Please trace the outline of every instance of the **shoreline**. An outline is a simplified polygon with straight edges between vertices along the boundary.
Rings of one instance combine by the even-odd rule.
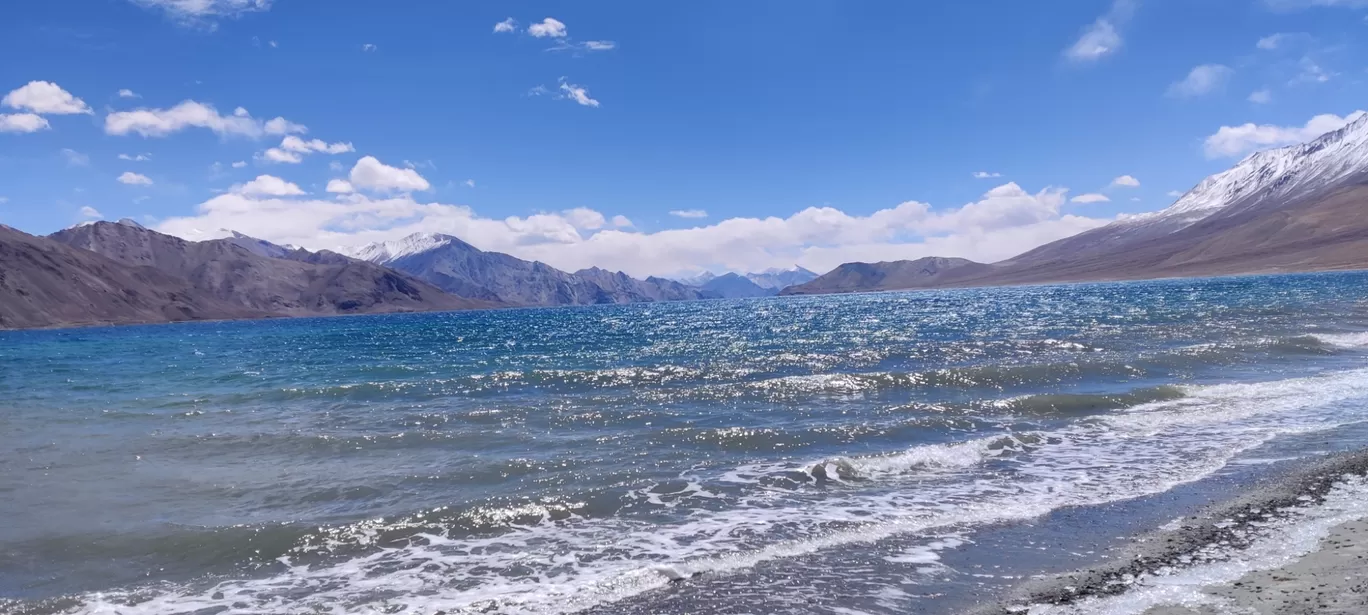
[[[1133,538],[1133,544],[1107,563],[1025,582],[998,602],[969,611],[974,615],[1023,615],[1110,612],[1104,602],[1123,600],[1145,590],[1189,597],[1119,611],[1149,615],[1214,615],[1232,611],[1276,615],[1287,613],[1368,613],[1368,530],[1368,515],[1333,524],[1325,537],[1316,537],[1308,552],[1296,552],[1295,545],[1261,543],[1267,529],[1292,519],[1296,512],[1324,506],[1347,477],[1368,478],[1368,449],[1335,455],[1257,485],[1242,495]],[[1256,549],[1265,555],[1285,560],[1272,567],[1255,567],[1231,578],[1196,584],[1175,577],[1203,565],[1234,561]],[[1144,600],[1131,600],[1130,608]]]

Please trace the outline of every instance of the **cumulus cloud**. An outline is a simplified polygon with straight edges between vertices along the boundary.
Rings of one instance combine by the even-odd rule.
[[[502,21],[495,24],[493,28],[493,33],[510,33],[514,32],[517,26],[517,22],[511,16]]]
[[[1010,257],[1032,247],[1104,224],[1106,220],[1060,213],[1067,192],[1049,187],[1034,194],[1008,183],[963,206],[937,212],[924,203],[908,202],[859,217],[831,207],[810,207],[786,217],[732,218],[705,226],[648,233],[631,230],[630,220],[584,208],[496,219],[483,217],[468,207],[435,202],[423,203],[406,194],[386,197],[351,194],[328,199],[263,197],[233,193],[219,195],[200,205],[195,215],[163,221],[158,230],[193,239],[208,238],[227,227],[277,243],[290,243],[316,249],[338,249],[402,237],[415,232],[442,232],[460,237],[483,249],[497,251],[571,270],[592,266],[620,269],[637,276],[666,275],[705,268],[752,270],[801,265],[821,272],[848,261],[892,260],[937,255],[992,261]]]
[[[349,194],[355,192],[355,190],[351,183],[346,180],[340,179],[331,179],[326,186],[326,191],[330,193],[345,194]]]
[[[330,144],[319,139],[305,140],[293,135],[287,135],[283,139],[279,147],[267,149],[260,157],[267,162],[288,163],[294,164],[302,161],[303,156],[314,153],[338,154],[355,151],[351,143],[339,142]]]
[[[247,165],[246,161],[236,161],[231,164],[231,167],[236,169],[243,168]]]
[[[140,98],[142,97],[129,89],[120,89],[117,94],[121,98]]]
[[[1070,199],[1070,203],[1087,204],[1105,202],[1110,202],[1110,198],[1103,194],[1097,193],[1089,193],[1076,196]]]
[[[698,219],[705,218],[709,215],[705,210],[699,209],[689,209],[685,210],[675,210],[668,212],[672,216],[689,219]]]
[[[154,181],[145,175],[132,172],[124,172],[116,178],[118,182],[128,185],[152,185]]]
[[[0,114],[0,133],[31,133],[50,128],[49,122],[44,118],[36,114],[28,113],[19,113],[17,114]]]
[[[585,87],[569,83],[562,77],[559,84],[559,88],[562,93],[561,98],[569,99],[583,106],[595,107],[596,108],[600,106],[600,102],[590,97]]]
[[[253,118],[246,109],[239,107],[230,115],[221,115],[213,105],[187,100],[169,109],[142,109],[111,113],[106,117],[104,130],[107,134],[116,135],[138,134],[144,137],[163,137],[188,128],[205,128],[222,137],[237,136],[252,138],[259,138],[265,135],[281,135],[306,132],[308,128],[279,117],[265,121]]]
[[[1266,104],[1272,101],[1272,95],[1270,89],[1265,88],[1251,93],[1248,97],[1249,102],[1257,104]]]
[[[1193,68],[1183,80],[1171,84],[1166,93],[1167,97],[1184,98],[1199,97],[1223,88],[1234,72],[1230,67],[1218,64],[1204,64]]]
[[[276,148],[269,148],[260,155],[259,160],[267,162],[294,164],[302,162],[302,156],[296,153]]]
[[[395,191],[402,192],[425,191],[430,189],[430,183],[415,170],[388,166],[372,156],[364,156],[354,165],[349,174],[350,184],[355,188],[382,192]]]
[[[91,220],[103,219],[103,214],[95,208],[88,206],[82,206],[78,212],[80,217]]]
[[[1065,58],[1072,62],[1079,64],[1095,63],[1105,57],[1113,54],[1120,49],[1124,42],[1118,29],[1129,20],[1135,9],[1136,0],[1115,0],[1107,14],[1100,17],[1092,24],[1085,28],[1078,40],[1064,51]]]
[[[531,24],[527,29],[528,34],[538,38],[562,38],[567,36],[567,30],[565,24],[551,17],[547,17],[543,21]]]
[[[142,154],[130,155],[121,153],[116,157],[120,160],[141,162],[151,160],[151,154]]]
[[[1282,146],[1308,141],[1328,132],[1334,131],[1362,117],[1366,113],[1360,110],[1343,117],[1332,114],[1324,114],[1313,117],[1304,126],[1281,126],[1269,124],[1258,125],[1251,123],[1235,126],[1221,126],[1215,134],[1207,137],[1204,144],[1205,153],[1208,158],[1216,158],[1240,156],[1259,149]]]
[[[69,166],[88,166],[90,161],[89,156],[85,154],[69,148],[64,148],[59,151]]]
[[[272,175],[261,175],[246,183],[233,185],[229,190],[230,194],[252,197],[259,197],[263,196],[272,197],[297,196],[306,194],[298,185]]]
[[[985,179],[1000,178],[1002,173],[995,172],[978,171],[973,174],[973,177],[977,179]]]
[[[45,81],[33,81],[8,93],[0,102],[4,106],[36,114],[93,114],[92,110],[85,102],[66,91],[54,83]]]
[[[374,52],[379,48],[374,44],[366,43],[361,46],[361,50],[364,52]]]
[[[1181,197],[1184,193],[1177,190],[1173,190],[1166,193],[1168,197],[1177,198]]]
[[[1110,188],[1125,187],[1138,187],[1141,185],[1138,179],[1129,175],[1123,175],[1114,179],[1110,184]]]

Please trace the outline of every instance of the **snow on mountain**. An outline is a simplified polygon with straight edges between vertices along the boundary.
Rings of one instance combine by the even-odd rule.
[[[1228,170],[1208,177],[1165,210],[1125,218],[1112,225],[1126,227],[1171,226],[1170,231],[1184,228],[1218,213],[1246,209],[1273,199],[1280,203],[1290,203],[1328,186],[1336,186],[1355,175],[1368,172],[1368,115],[1361,112],[1350,116],[1352,120],[1345,126],[1305,143],[1258,152],[1250,155]]]
[[[818,274],[799,266],[789,269],[772,268],[759,273],[749,273],[742,276],[760,287],[775,291],[781,290],[786,287],[805,283],[817,278]]]
[[[130,218],[125,217],[118,220],[116,223],[121,225],[139,229],[147,229],[143,225]]]
[[[416,233],[395,241],[373,243],[345,252],[348,256],[359,259],[381,264],[392,262],[399,259],[431,251],[461,240],[450,236],[434,233]]]

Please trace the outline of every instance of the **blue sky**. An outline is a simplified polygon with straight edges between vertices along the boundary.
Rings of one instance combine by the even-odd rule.
[[[1016,2],[416,2],[265,0],[55,0],[13,3],[0,27],[0,92],[13,92],[0,109],[0,223],[46,234],[93,216],[126,217],[190,238],[216,236],[226,228],[313,248],[339,248],[420,231],[450,232],[478,245],[572,269],[593,264],[641,275],[803,264],[819,271],[848,260],[888,260],[934,254],[994,260],[1127,214],[1159,209],[1208,174],[1223,170],[1250,150],[1301,140],[1365,105],[1367,2],[1359,0],[1261,0]]]

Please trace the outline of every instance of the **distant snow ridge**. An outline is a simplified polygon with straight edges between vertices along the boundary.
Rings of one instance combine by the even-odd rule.
[[[1306,143],[1258,152],[1248,156],[1231,169],[1209,177],[1181,197],[1168,209],[1126,218],[1114,224],[1124,226],[1144,226],[1163,224],[1184,228],[1224,210],[1250,207],[1271,198],[1288,201],[1304,196],[1323,186],[1332,185],[1368,171],[1368,114],[1358,114],[1348,125]]]
[[[451,244],[454,238],[449,236],[435,233],[416,233],[395,241],[379,242],[370,244],[348,251],[348,255],[358,259],[381,264],[391,262],[401,258],[427,252]]]

